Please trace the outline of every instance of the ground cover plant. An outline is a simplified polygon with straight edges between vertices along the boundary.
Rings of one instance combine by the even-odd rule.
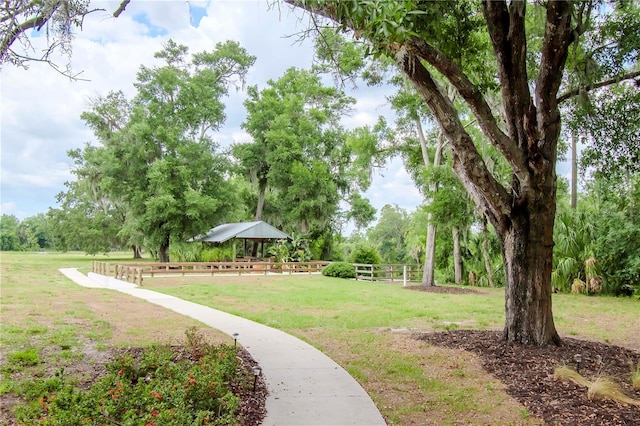
[[[52,378],[39,378],[25,382],[20,393],[31,403],[18,405],[15,411],[18,424],[68,425],[97,424],[192,425],[229,425],[238,424],[236,416],[241,400],[234,390],[250,393],[253,377],[247,369],[241,368],[236,348],[231,345],[190,347],[162,345],[157,345],[146,349],[125,349],[117,352],[113,360],[107,364],[105,374],[92,382],[87,390],[77,388],[75,378],[67,379],[62,368]]]
[[[85,273],[94,257],[78,254],[2,253],[2,283],[0,345],[0,425],[27,424],[80,424],[89,417],[99,424],[178,424],[197,424],[204,421],[214,411],[221,424],[230,424],[230,411],[241,424],[258,424],[264,413],[265,384],[259,381],[257,392],[252,391],[253,377],[245,376],[254,363],[246,351],[235,351],[232,339],[191,319],[113,291],[79,287],[57,271],[61,267],[80,267]],[[130,260],[116,256],[98,258],[98,260]],[[218,409],[227,409],[226,414],[218,417]],[[222,368],[203,368],[204,363],[209,367],[215,363]],[[205,401],[217,406],[199,406]]]

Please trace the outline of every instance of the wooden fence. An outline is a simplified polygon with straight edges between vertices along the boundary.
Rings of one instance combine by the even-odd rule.
[[[318,273],[331,262],[323,261],[295,262],[256,262],[247,260],[232,262],[196,262],[144,263],[114,263],[97,261],[93,261],[92,272],[136,284],[141,286],[144,277],[150,277],[178,275],[182,276],[189,275],[252,275]],[[422,275],[422,266],[415,264],[354,264],[356,272],[356,280],[395,282],[412,282],[421,281]]]
[[[292,262],[250,262],[246,261],[228,262],[181,262],[159,263],[115,263],[94,261],[92,269],[96,273],[141,285],[144,277],[150,277],[176,275],[233,275],[260,274],[264,275],[271,274],[294,274],[305,273],[309,274],[321,272],[324,267],[330,263],[326,261]]]
[[[412,282],[421,281],[422,277],[422,265],[414,264],[354,264],[356,271],[356,280],[380,281],[391,282]]]

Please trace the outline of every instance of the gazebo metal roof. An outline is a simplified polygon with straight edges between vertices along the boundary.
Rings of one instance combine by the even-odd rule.
[[[240,238],[254,240],[285,239],[291,239],[291,237],[285,233],[270,225],[263,221],[256,221],[252,222],[247,222],[222,224],[212,229],[205,234],[191,239],[190,241],[197,241],[221,243],[234,238]]]

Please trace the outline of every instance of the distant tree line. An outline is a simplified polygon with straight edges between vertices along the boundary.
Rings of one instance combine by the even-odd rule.
[[[0,250],[5,251],[21,251],[50,250],[56,248],[54,238],[51,229],[50,222],[43,212],[20,221],[16,216],[4,214],[0,217]]]

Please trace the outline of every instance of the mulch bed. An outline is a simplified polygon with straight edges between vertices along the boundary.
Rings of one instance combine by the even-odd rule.
[[[268,394],[268,390],[263,375],[259,375],[257,380],[255,390],[246,387],[236,386],[232,387],[234,394],[241,398],[240,406],[237,413],[240,418],[239,426],[257,426],[261,425],[266,415],[266,399]],[[258,367],[258,364],[244,348],[238,349],[238,355],[242,361],[245,369],[251,374],[253,374],[253,367]]]
[[[640,351],[602,343],[564,337],[562,346],[530,346],[502,341],[502,332],[490,331],[457,330],[443,332],[423,333],[415,337],[434,345],[465,350],[476,354],[481,360],[484,368],[505,384],[507,393],[520,401],[531,415],[542,419],[548,425],[640,425],[640,407],[607,400],[588,400],[586,388],[568,381],[561,380],[553,375],[554,368],[562,366],[577,367],[574,358],[575,354],[581,354],[580,374],[591,382],[598,377],[606,377],[614,380],[626,395],[640,401],[640,390],[632,388],[630,379],[632,367],[636,369],[640,362]]]

